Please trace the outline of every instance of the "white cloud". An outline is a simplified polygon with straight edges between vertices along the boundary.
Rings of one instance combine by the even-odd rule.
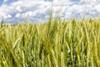
[[[49,10],[50,6],[51,3],[49,2],[40,1],[34,0],[35,1],[31,0],[22,0],[15,2],[10,5],[7,5],[5,4],[0,7],[0,17],[3,17],[5,19],[9,19],[6,17],[10,15],[9,14],[13,15],[12,14],[14,15],[15,12],[15,16],[12,17],[16,17],[19,18],[17,17],[23,18],[27,16],[31,16],[35,15],[36,17],[36,13],[41,13],[45,12]]]
[[[15,17],[16,18],[26,18],[24,17],[30,18],[30,17],[34,19],[34,17],[36,17],[35,19],[37,18],[38,20],[42,19],[41,20],[43,19],[44,21],[45,17],[48,17],[49,16],[49,12],[52,11],[53,16],[58,16],[66,18],[76,17],[76,18],[87,16],[100,17],[100,0],[79,0],[81,1],[77,4],[76,4],[70,0],[54,0],[50,1],[40,0],[19,0],[17,1],[16,1],[9,5],[3,4],[0,8],[0,17],[3,17],[5,20],[10,19]]]
[[[32,16],[33,14],[33,12],[31,11],[29,11],[25,13],[24,12],[23,17],[27,18]]]
[[[15,16],[16,18],[20,18],[21,16],[20,12],[19,14],[18,12]]]
[[[100,12],[100,4],[96,4],[98,5],[94,5],[96,6],[94,7],[97,12]]]
[[[86,4],[96,4],[97,2],[97,0],[82,0],[79,2]]]

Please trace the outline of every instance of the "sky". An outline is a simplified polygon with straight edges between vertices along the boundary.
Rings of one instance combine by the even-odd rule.
[[[4,21],[9,22],[19,22],[27,19],[28,21],[39,22],[43,21],[48,20],[48,17],[49,19],[51,13],[52,13],[52,17],[61,17],[59,18],[63,19],[78,18],[79,19],[87,17],[93,18],[97,18],[95,17],[99,18],[100,16],[100,0],[0,0],[0,22],[3,18]]]

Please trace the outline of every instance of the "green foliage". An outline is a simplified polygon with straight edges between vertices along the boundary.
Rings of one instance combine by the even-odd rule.
[[[36,24],[27,24],[29,23],[21,24],[11,25],[5,24],[1,24],[0,27],[0,67],[100,67],[100,29],[100,20],[97,19],[93,20],[67,20],[69,21],[55,19],[51,19],[48,23]]]

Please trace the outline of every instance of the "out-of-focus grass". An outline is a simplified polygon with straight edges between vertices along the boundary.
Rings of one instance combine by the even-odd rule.
[[[60,20],[51,20],[47,23],[39,24],[27,24],[29,23],[23,24],[9,25],[5,24],[1,24],[0,27],[0,67],[100,67],[100,20],[79,20],[81,21],[75,20],[64,21]]]

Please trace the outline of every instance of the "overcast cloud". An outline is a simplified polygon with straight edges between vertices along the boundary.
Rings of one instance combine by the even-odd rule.
[[[20,21],[27,18],[29,20],[34,21],[38,21],[47,20],[49,17],[51,11],[54,18],[55,17],[59,17],[68,19],[69,18],[76,18],[91,17],[100,17],[100,0],[5,0],[1,3],[0,4],[1,4],[0,9],[0,19],[3,19],[9,22],[16,21],[14,20],[19,21]]]

